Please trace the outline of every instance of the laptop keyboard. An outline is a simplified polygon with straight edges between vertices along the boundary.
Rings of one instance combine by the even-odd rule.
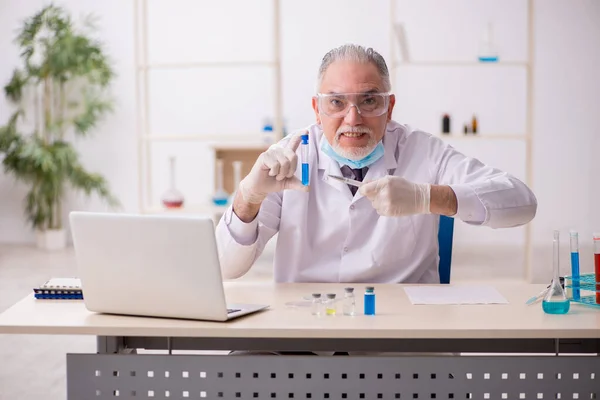
[[[227,309],[227,313],[230,314],[236,312],[241,311],[241,309]]]

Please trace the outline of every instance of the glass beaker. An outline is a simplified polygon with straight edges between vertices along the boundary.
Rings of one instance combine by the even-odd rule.
[[[212,197],[214,205],[223,206],[227,205],[228,201],[229,195],[224,189],[223,182],[223,159],[216,159],[216,189]]]
[[[184,202],[184,198],[181,192],[176,189],[175,182],[175,177],[176,159],[174,156],[170,156],[169,158],[170,178],[169,189],[162,195],[161,200],[163,204],[166,208],[181,208]]]
[[[566,296],[560,281],[559,264],[559,231],[555,230],[554,232],[553,249],[553,276],[550,288],[549,289],[542,302],[543,311],[549,314],[566,314],[570,308],[570,302]]]

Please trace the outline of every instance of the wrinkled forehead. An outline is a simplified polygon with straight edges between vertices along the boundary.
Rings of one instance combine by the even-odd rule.
[[[319,92],[324,94],[343,93],[365,93],[384,92],[383,80],[376,66],[372,63],[366,63],[350,61],[336,61],[331,64],[325,72],[321,81]]]

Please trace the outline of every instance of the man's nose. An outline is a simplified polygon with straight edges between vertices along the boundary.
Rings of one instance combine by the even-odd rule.
[[[355,105],[351,105],[344,119],[345,123],[350,126],[354,126],[358,125],[362,122],[362,118],[359,111],[358,107]]]

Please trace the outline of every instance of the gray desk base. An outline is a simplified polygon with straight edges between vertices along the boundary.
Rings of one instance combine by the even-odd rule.
[[[244,340],[192,338],[153,338],[101,337],[98,341],[98,354],[67,354],[68,400],[112,399],[116,397],[130,399],[414,399],[600,399],[600,356],[552,356],[558,344],[560,352],[598,353],[598,340],[572,340],[564,341],[530,340],[494,340],[484,341],[422,340],[366,341],[355,339],[345,341],[335,340]],[[287,346],[278,350],[397,351],[452,351],[517,352],[537,353],[536,349],[547,350],[552,355],[486,356],[385,356],[377,357],[244,355],[240,356],[149,354],[126,354],[135,346],[142,348],[223,350],[227,349],[274,350],[273,346]]]

